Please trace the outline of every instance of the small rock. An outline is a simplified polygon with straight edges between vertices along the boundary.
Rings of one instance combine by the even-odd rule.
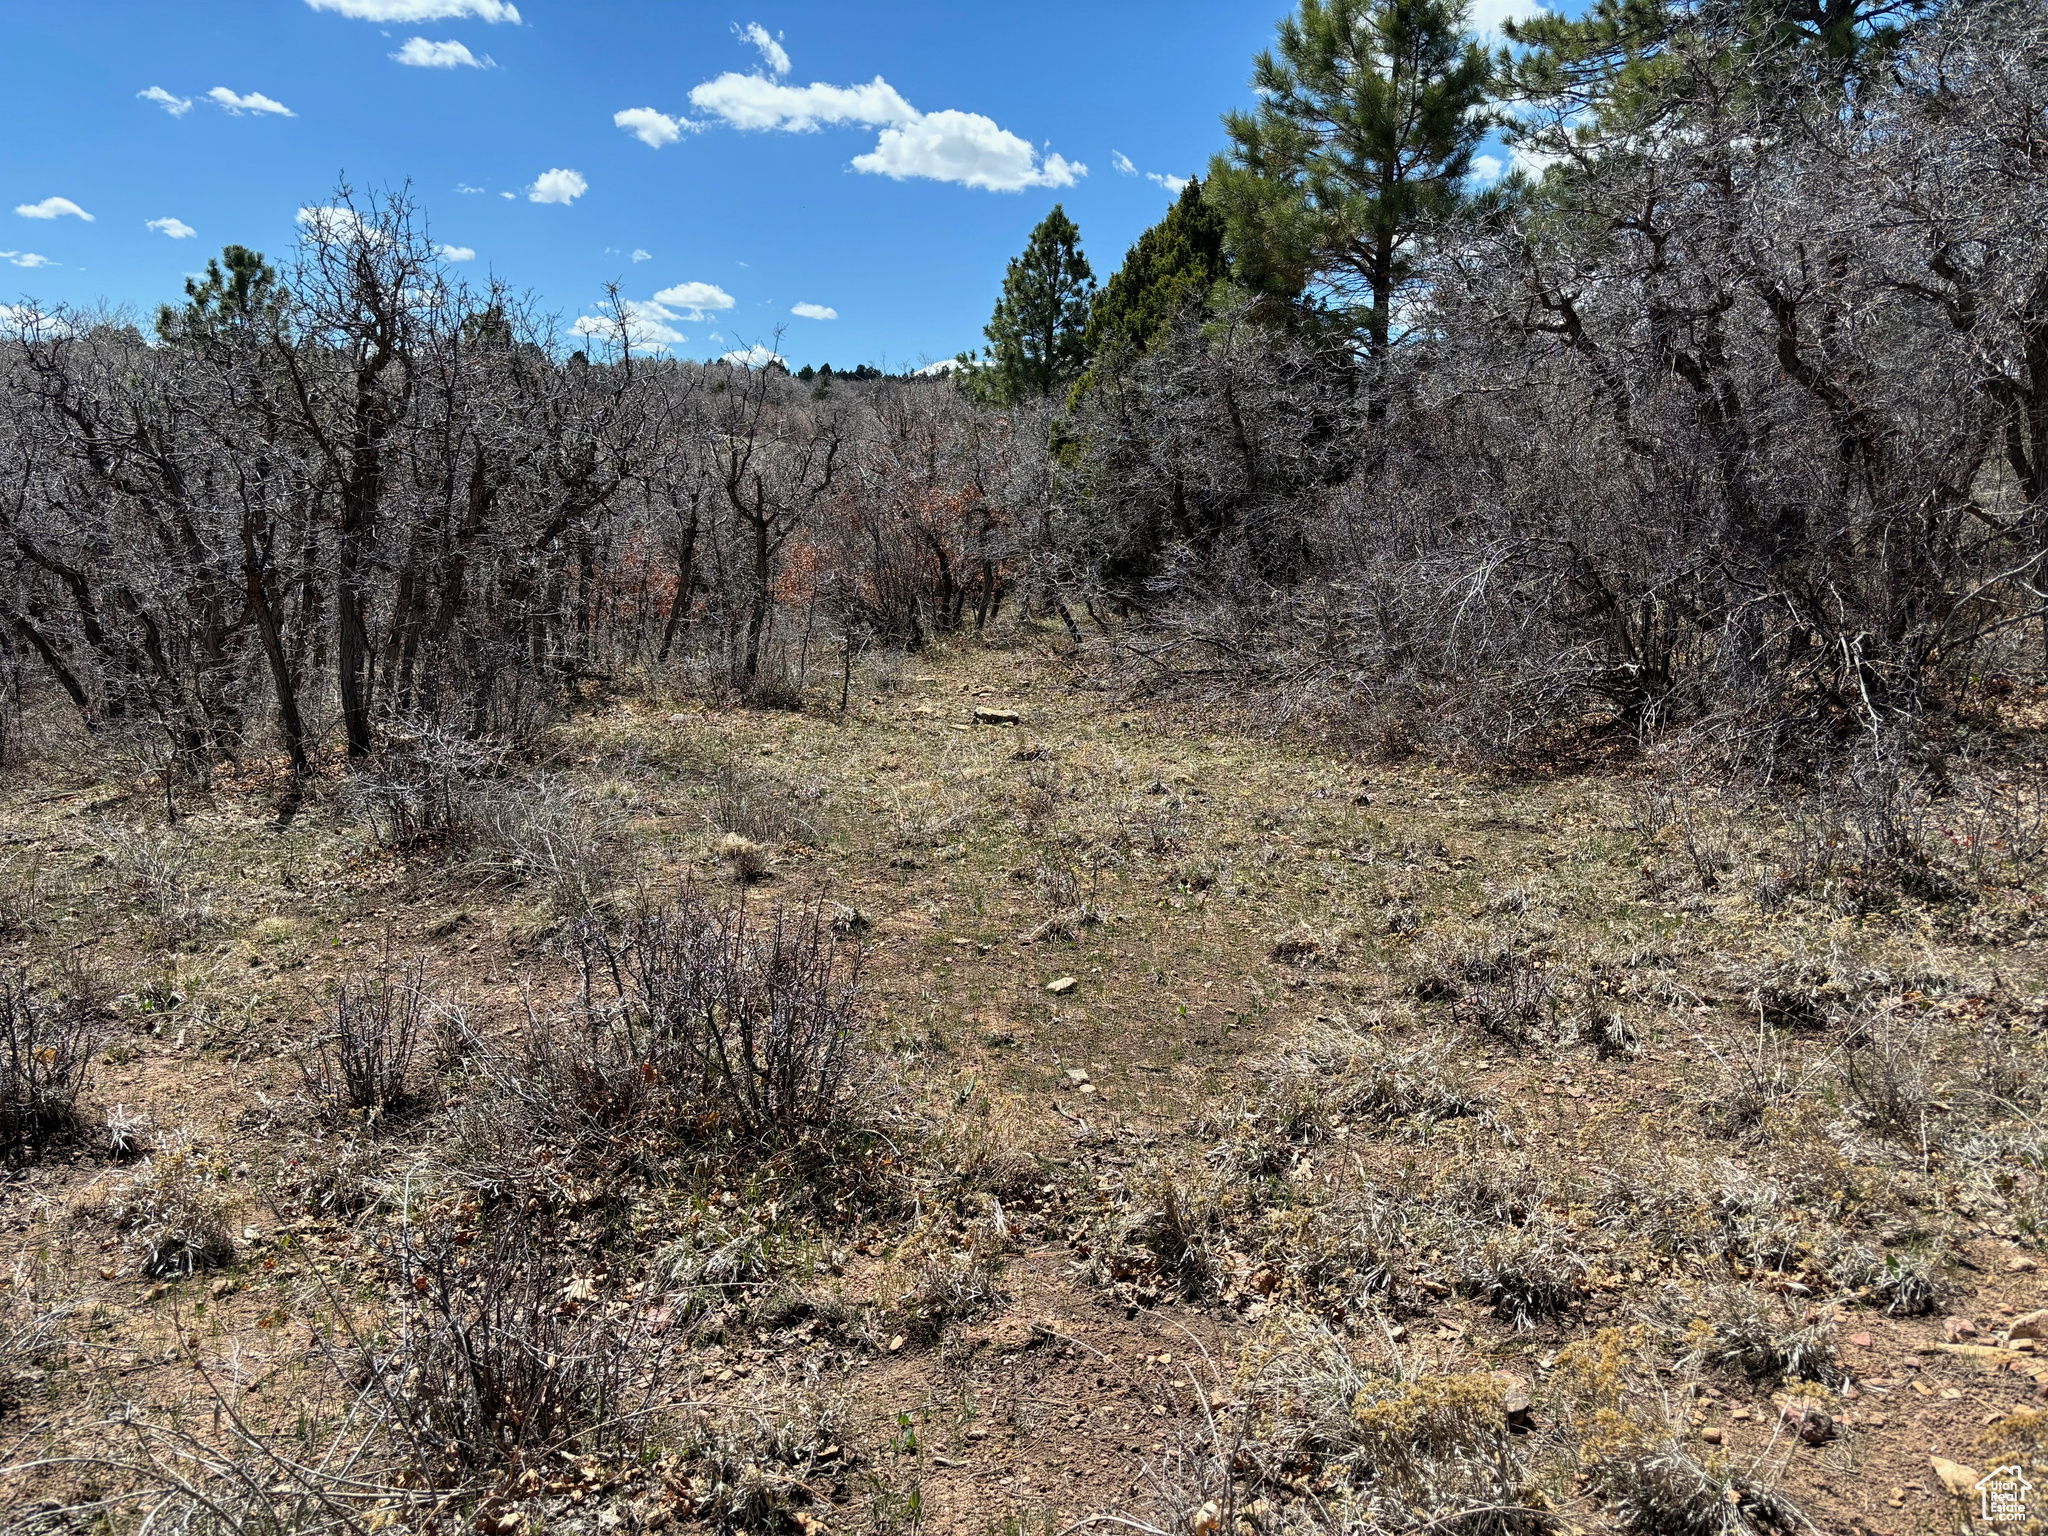
[[[1833,1439],[1837,1431],[1834,1419],[1816,1403],[1803,1399],[1794,1399],[1784,1404],[1781,1410],[1783,1420],[1794,1428],[1800,1440],[1810,1446],[1817,1446]]]
[[[1048,983],[1044,989],[1049,993],[1055,995],[1063,995],[1075,989],[1078,985],[1078,979],[1072,976],[1063,976]]]
[[[1930,1464],[1945,1489],[1955,1497],[1967,1499],[1973,1497],[1980,1477],[1974,1468],[1936,1456],[1930,1456]]]
[[[1868,1349],[1874,1346],[1873,1336],[1868,1331],[1858,1331],[1848,1335],[1848,1341],[1852,1346],[1862,1349]]]
[[[1076,1068],[1066,1069],[1065,1076],[1068,1082],[1076,1086],[1086,1083],[1090,1080],[1087,1070]]]
[[[1702,1438],[1705,1443],[1718,1446],[1723,1444],[1725,1440],[1725,1433],[1720,1427],[1711,1427],[1702,1431]]]
[[[1532,1405],[1525,1380],[1511,1372],[1498,1370],[1491,1374],[1503,1386],[1502,1407],[1511,1428],[1530,1428]]]
[[[895,1353],[901,1350],[905,1342],[905,1337],[900,1334],[894,1336],[889,1340],[887,1348],[890,1353]]]
[[[976,724],[991,726],[1015,726],[1021,724],[1021,716],[1017,711],[983,706],[975,709],[973,715]]]
[[[2048,1339],[2048,1308],[2025,1313],[2014,1319],[2007,1331],[2011,1339]]]
[[[1956,1342],[1976,1337],[1978,1330],[1972,1319],[1959,1316],[1952,1316],[1945,1319],[1943,1326],[1945,1336],[1952,1342]]]
[[[2030,1256],[2022,1255],[2013,1259],[2008,1266],[2009,1271],[2015,1273],[2030,1273],[2036,1271],[2040,1268],[2039,1262]]]
[[[1085,1082],[1080,1085],[1078,1090],[1081,1095],[1094,1095],[1097,1091],[1096,1085],[1091,1082]]]

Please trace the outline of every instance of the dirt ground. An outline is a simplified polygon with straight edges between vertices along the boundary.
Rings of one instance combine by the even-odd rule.
[[[2048,1345],[2014,1322],[2045,1306],[2039,1101],[2047,988],[2040,874],[2014,848],[1961,885],[1886,885],[1839,857],[1790,796],[1734,801],[1633,763],[1504,780],[1288,743],[1221,705],[1136,706],[1033,642],[918,658],[802,715],[633,696],[598,700],[554,731],[540,774],[596,828],[565,875],[383,844],[336,763],[287,819],[271,764],[183,793],[173,824],[151,784],[81,745],[0,787],[0,956],[106,1020],[79,1133],[0,1183],[16,1387],[0,1419],[9,1521],[72,1530],[120,1482],[110,1418],[179,1423],[204,1441],[231,1414],[270,1427],[351,1392],[338,1317],[369,1329],[394,1294],[394,1228],[464,1214],[453,1118],[490,1086],[458,1061],[438,1071],[435,1108],[389,1124],[320,1117],[301,1066],[342,979],[415,957],[479,1039],[508,1041],[564,990],[565,879],[615,912],[679,887],[739,898],[718,840],[769,803],[768,870],[743,890],[754,910],[825,900],[863,967],[893,1194],[763,1218],[782,1253],[666,1359],[674,1398],[636,1469],[502,1483],[439,1528],[604,1530],[700,1523],[812,1531],[1055,1532],[1110,1514],[1169,1530],[1298,1530],[1339,1502],[1342,1454],[1301,1433],[1271,1361],[1311,1329],[1387,1380],[1500,1379],[1532,1529],[1606,1531],[1630,1520],[1578,1363],[1600,1339],[1635,1361],[1613,1423],[1645,1415],[1730,1486],[1770,1486],[1820,1532],[1947,1532],[1970,1518],[1931,1458],[1980,1470],[2037,1454]],[[660,1296],[652,1255],[714,1216],[795,1201],[768,1164],[640,1178],[628,1209],[571,1188],[556,1232],[595,1296]],[[782,1422],[800,1401],[814,1432],[787,1487],[750,1514],[719,1516],[692,1493],[688,1425]],[[232,1249],[161,1273],[138,1180],[184,1158],[220,1207]],[[1768,1359],[1718,1348],[1713,1319],[1753,1304],[1768,1313]],[[304,1193],[353,1158],[370,1193],[326,1206]],[[2024,777],[2035,739],[2008,728],[1983,772]],[[1240,1473],[1233,1510],[1201,1471],[1220,1456]],[[928,1266],[954,1253],[973,1282],[934,1292]],[[1941,813],[1932,822],[1954,851],[1990,836]],[[1386,1230],[1384,1276],[1357,1256],[1368,1221]],[[107,1516],[132,1530],[148,1500]]]

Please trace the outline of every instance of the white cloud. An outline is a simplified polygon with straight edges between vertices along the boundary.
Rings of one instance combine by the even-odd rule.
[[[0,251],[0,258],[19,268],[32,269],[55,265],[50,259],[37,253],[28,252]]]
[[[736,25],[734,29],[741,37],[759,50],[766,65],[777,76],[787,75],[791,68],[791,61],[778,36],[771,36],[761,24],[754,22],[742,29]]]
[[[0,326],[12,331],[46,331],[53,334],[69,334],[69,327],[29,305],[14,305],[0,304]]]
[[[1050,153],[1041,161],[1030,144],[980,114],[948,110],[924,115],[907,126],[885,128],[874,150],[851,161],[855,170],[899,180],[913,178],[930,179],[997,191],[1014,191],[1033,186],[1065,187],[1086,174],[1087,167]]]
[[[453,245],[442,245],[439,249],[439,253],[443,259],[452,262],[467,262],[475,259],[477,253],[473,248]]]
[[[225,87],[217,86],[208,92],[208,98],[232,115],[242,115],[246,113],[292,117],[297,115],[281,103],[258,92],[240,95]]]
[[[779,83],[762,75],[729,72],[692,89],[692,105],[742,130],[814,131],[822,124],[894,125],[915,122],[920,114],[880,77],[865,85],[840,87],[817,83],[800,87]]]
[[[1504,173],[1505,165],[1499,157],[1489,154],[1480,154],[1473,158],[1470,174],[1470,179],[1481,186],[1488,185],[1498,181]]]
[[[749,349],[729,351],[723,354],[720,360],[732,365],[759,369],[772,363],[786,365],[786,360],[779,354],[774,352],[761,343],[756,343]]]
[[[196,229],[180,219],[173,217],[146,220],[145,227],[175,240],[187,239],[196,235]]]
[[[979,366],[971,360],[964,362],[957,358],[950,358],[937,361],[914,370],[915,377],[944,377],[957,372],[970,371]]]
[[[72,200],[52,195],[37,203],[17,205],[15,211],[18,215],[29,218],[45,220],[53,220],[61,216],[72,216],[87,222],[93,222],[95,218]]]
[[[508,191],[501,191],[498,195],[505,200],[515,200],[515,193]]]
[[[348,208],[336,206],[301,206],[295,216],[295,222],[313,238],[331,244],[344,244],[352,240],[368,239],[375,240],[383,238],[358,213]]]
[[[841,86],[817,83],[797,87],[758,71],[748,74],[727,72],[697,86],[690,93],[691,104],[702,114],[739,130],[813,132],[826,125],[855,125],[882,129],[874,149],[852,160],[854,170],[899,179],[932,179],[992,190],[1013,191],[1032,186],[1065,187],[1087,173],[1085,166],[1052,153],[1041,158],[1030,144],[980,114],[949,110],[924,115],[880,76],[865,85]],[[787,72],[787,55],[756,23],[741,34],[761,50],[776,75]]]
[[[693,129],[696,125],[685,119],[670,116],[652,108],[638,107],[615,112],[613,120],[616,126],[636,137],[653,149],[677,141],[685,129]]]
[[[138,99],[149,101],[162,107],[166,112],[175,117],[181,116],[188,112],[193,104],[190,97],[179,97],[160,86],[154,85],[137,93]]]
[[[1564,158],[1563,154],[1542,150],[1530,141],[1525,140],[1511,145],[1509,149],[1512,169],[1534,179],[1540,179],[1551,166],[1560,163]]]
[[[458,183],[454,189],[459,194],[483,194],[488,189],[464,183]]]
[[[1190,179],[1165,173],[1142,172],[1129,157],[1120,152],[1112,152],[1112,166],[1119,174],[1132,177],[1142,176],[1160,186],[1170,194],[1176,196],[1188,185]]]
[[[835,320],[840,317],[833,307],[807,302],[800,302],[792,306],[791,314],[798,317],[816,320]]]
[[[692,321],[703,321],[709,312],[732,310],[736,301],[729,293],[712,283],[693,281],[672,286],[655,293],[653,302],[659,306],[671,306]]]
[[[387,23],[414,23],[466,18],[473,18],[489,23],[508,22],[517,26],[522,18],[515,6],[503,0],[306,0],[310,8],[334,12],[348,18]]]
[[[1547,8],[1537,0],[1473,0],[1467,23],[1479,36],[1479,40],[1488,47],[1495,47],[1504,41],[1499,30],[1504,21],[1525,19],[1545,12]]]
[[[571,328],[577,335],[615,342],[618,338],[622,319],[628,344],[636,348],[661,348],[683,344],[688,338],[666,322],[681,318],[659,302],[620,301],[620,316],[592,315],[580,317]]]
[[[580,173],[572,169],[555,168],[542,173],[527,190],[528,200],[535,203],[568,205],[587,191],[588,183]]]
[[[633,263],[638,264],[653,259],[651,253],[644,249],[636,248],[631,254],[630,259]]]
[[[487,69],[496,67],[488,55],[480,59],[459,41],[433,41],[415,35],[390,57],[403,65],[422,68],[453,69],[460,67]]]

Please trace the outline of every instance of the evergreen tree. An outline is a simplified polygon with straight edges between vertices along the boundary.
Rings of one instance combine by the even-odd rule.
[[[1093,273],[1081,248],[1078,228],[1058,204],[1034,229],[1024,252],[1009,262],[1000,299],[986,328],[991,365],[979,378],[991,393],[1004,400],[1051,395],[1079,375],[1088,362],[1087,325],[1095,290]]]
[[[157,328],[164,341],[210,338],[227,328],[277,316],[286,301],[286,293],[260,252],[230,243],[218,258],[209,258],[204,279],[187,278],[184,285],[187,299],[185,306],[164,305],[159,308]]]
[[[1364,330],[1373,356],[1384,356],[1392,342],[1394,305],[1409,276],[1420,231],[1461,206],[1473,156],[1488,130],[1490,61],[1467,33],[1465,0],[1301,0],[1299,13],[1280,23],[1276,50],[1259,54],[1252,82],[1262,98],[1255,110],[1225,116],[1233,149],[1213,160],[1207,195],[1225,217],[1239,280],[1268,293],[1291,297],[1318,283],[1334,290],[1339,300],[1364,300]]]
[[[1089,354],[1099,357],[1108,349],[1137,354],[1187,309],[1205,305],[1215,285],[1229,276],[1230,264],[1225,248],[1225,223],[1215,206],[1204,199],[1201,180],[1190,180],[1163,220],[1144,232],[1097,296],[1090,313],[1086,336]]]
[[[1520,50],[1501,52],[1503,93],[1551,110],[1524,129],[1523,135],[1554,151],[1574,129],[1617,115],[1637,122],[1664,106],[1663,85],[1673,49],[1690,40],[1701,40],[1718,52],[1742,55],[1772,72],[1822,72],[1842,80],[1870,69],[1899,38],[1904,25],[1937,9],[1938,0],[1594,0],[1578,18],[1547,12],[1504,24],[1503,31]]]

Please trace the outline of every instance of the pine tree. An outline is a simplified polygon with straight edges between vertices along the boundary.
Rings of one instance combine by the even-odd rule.
[[[164,305],[159,308],[157,328],[164,341],[212,337],[225,328],[277,316],[287,298],[274,270],[259,252],[234,244],[225,246],[220,257],[209,259],[204,279],[188,277],[184,283],[187,301],[183,307]]]
[[[1190,180],[1164,219],[1144,232],[1096,297],[1087,326],[1087,347],[1096,358],[1111,348],[1126,354],[1140,353],[1183,313],[1205,306],[1215,285],[1229,276],[1230,262],[1225,249],[1225,222],[1213,204],[1204,199],[1201,180]]]
[[[1299,13],[1280,23],[1276,50],[1259,54],[1252,82],[1262,98],[1255,110],[1225,116],[1233,149],[1213,160],[1207,195],[1223,212],[1239,280],[1270,294],[1292,297],[1317,284],[1332,290],[1339,304],[1363,299],[1363,327],[1371,354],[1384,357],[1393,339],[1395,302],[1409,279],[1418,237],[1427,226],[1461,206],[1474,154],[1488,130],[1490,61],[1467,32],[1465,0],[1301,0]]]
[[[1049,395],[1073,382],[1088,361],[1087,323],[1096,288],[1092,270],[1080,247],[1079,229],[1058,204],[1034,229],[1024,252],[1009,262],[1000,299],[986,328],[991,366],[978,376],[984,388],[1003,401]]]
[[[1720,53],[1744,56],[1762,67],[1765,79],[1777,71],[1824,72],[1842,81],[1876,66],[1911,21],[1936,9],[1940,0],[1595,0],[1576,18],[1548,12],[1505,22],[1502,29],[1520,51],[1502,50],[1502,84],[1507,95],[1550,111],[1523,129],[1523,136],[1552,151],[1600,118],[1617,116],[1639,122],[1659,113],[1671,51],[1693,39]]]

